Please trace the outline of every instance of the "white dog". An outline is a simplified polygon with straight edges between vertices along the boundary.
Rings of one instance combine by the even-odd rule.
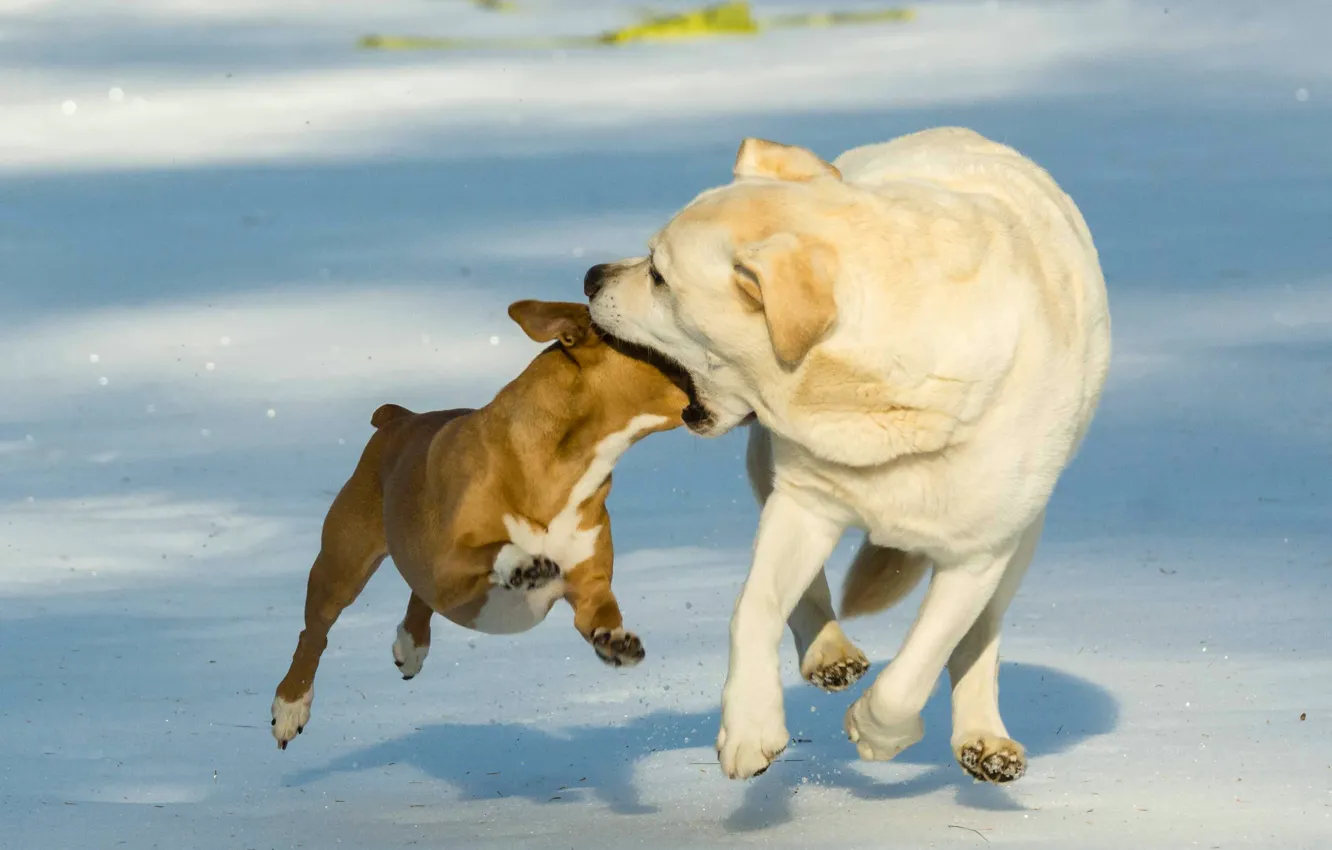
[[[1046,172],[1017,152],[965,129],[941,128],[849,151],[830,165],[809,151],[749,138],[740,147],[733,183],[702,193],[649,242],[650,256],[592,268],[585,282],[595,323],[617,337],[655,350],[683,365],[694,381],[685,421],[697,433],[716,436],[753,417],[749,465],[763,504],[751,570],[734,612],[718,749],[723,770],[734,779],[761,774],[788,743],[777,656],[784,621],[808,592],[826,595],[822,565],[848,526],[866,529],[869,536],[848,575],[843,615],[869,613],[897,601],[933,566],[928,593],[899,653],[846,715],[845,729],[864,759],[889,759],[922,737],[921,709],[945,665],[952,680],[954,754],[970,775],[992,782],[1013,781],[1025,771],[1025,750],[1009,737],[997,705],[998,642],[1003,616],[1036,549],[1047,500],[1093,418],[1111,357],[1106,289],[1091,236],[1077,208]]]

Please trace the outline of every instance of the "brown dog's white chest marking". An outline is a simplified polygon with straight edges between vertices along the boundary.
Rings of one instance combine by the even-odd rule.
[[[606,436],[597,444],[591,464],[573,486],[563,507],[543,529],[525,517],[505,514],[503,523],[510,540],[496,556],[491,588],[470,627],[488,634],[511,634],[526,631],[542,621],[565,590],[564,575],[593,558],[602,526],[581,527],[581,507],[603,484],[621,455],[632,445],[635,437],[666,423],[666,416],[643,414],[635,417],[624,429]],[[559,567],[560,575],[543,586],[531,589],[506,587],[506,582],[514,569],[543,556]]]

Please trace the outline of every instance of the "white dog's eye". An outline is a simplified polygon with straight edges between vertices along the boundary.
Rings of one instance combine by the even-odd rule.
[[[654,264],[650,264],[649,269],[650,277],[654,286],[663,287],[666,285],[666,281]]]

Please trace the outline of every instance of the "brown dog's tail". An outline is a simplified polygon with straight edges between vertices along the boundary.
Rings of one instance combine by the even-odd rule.
[[[861,547],[851,565],[843,585],[841,612],[843,619],[875,613],[896,604],[916,587],[929,566],[929,560],[923,556],[896,549],[877,546],[866,541]]]
[[[390,403],[382,405],[374,411],[371,417],[371,425],[377,429],[381,428],[388,423],[405,416],[409,416],[414,415],[413,412],[401,406]]]

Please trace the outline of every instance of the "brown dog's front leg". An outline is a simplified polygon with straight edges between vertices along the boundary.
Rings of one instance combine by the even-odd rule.
[[[565,574],[565,598],[574,610],[575,627],[592,646],[601,660],[612,667],[634,666],[644,659],[645,652],[638,636],[624,629],[622,616],[611,586],[613,558],[608,519],[605,518],[594,556]]]

